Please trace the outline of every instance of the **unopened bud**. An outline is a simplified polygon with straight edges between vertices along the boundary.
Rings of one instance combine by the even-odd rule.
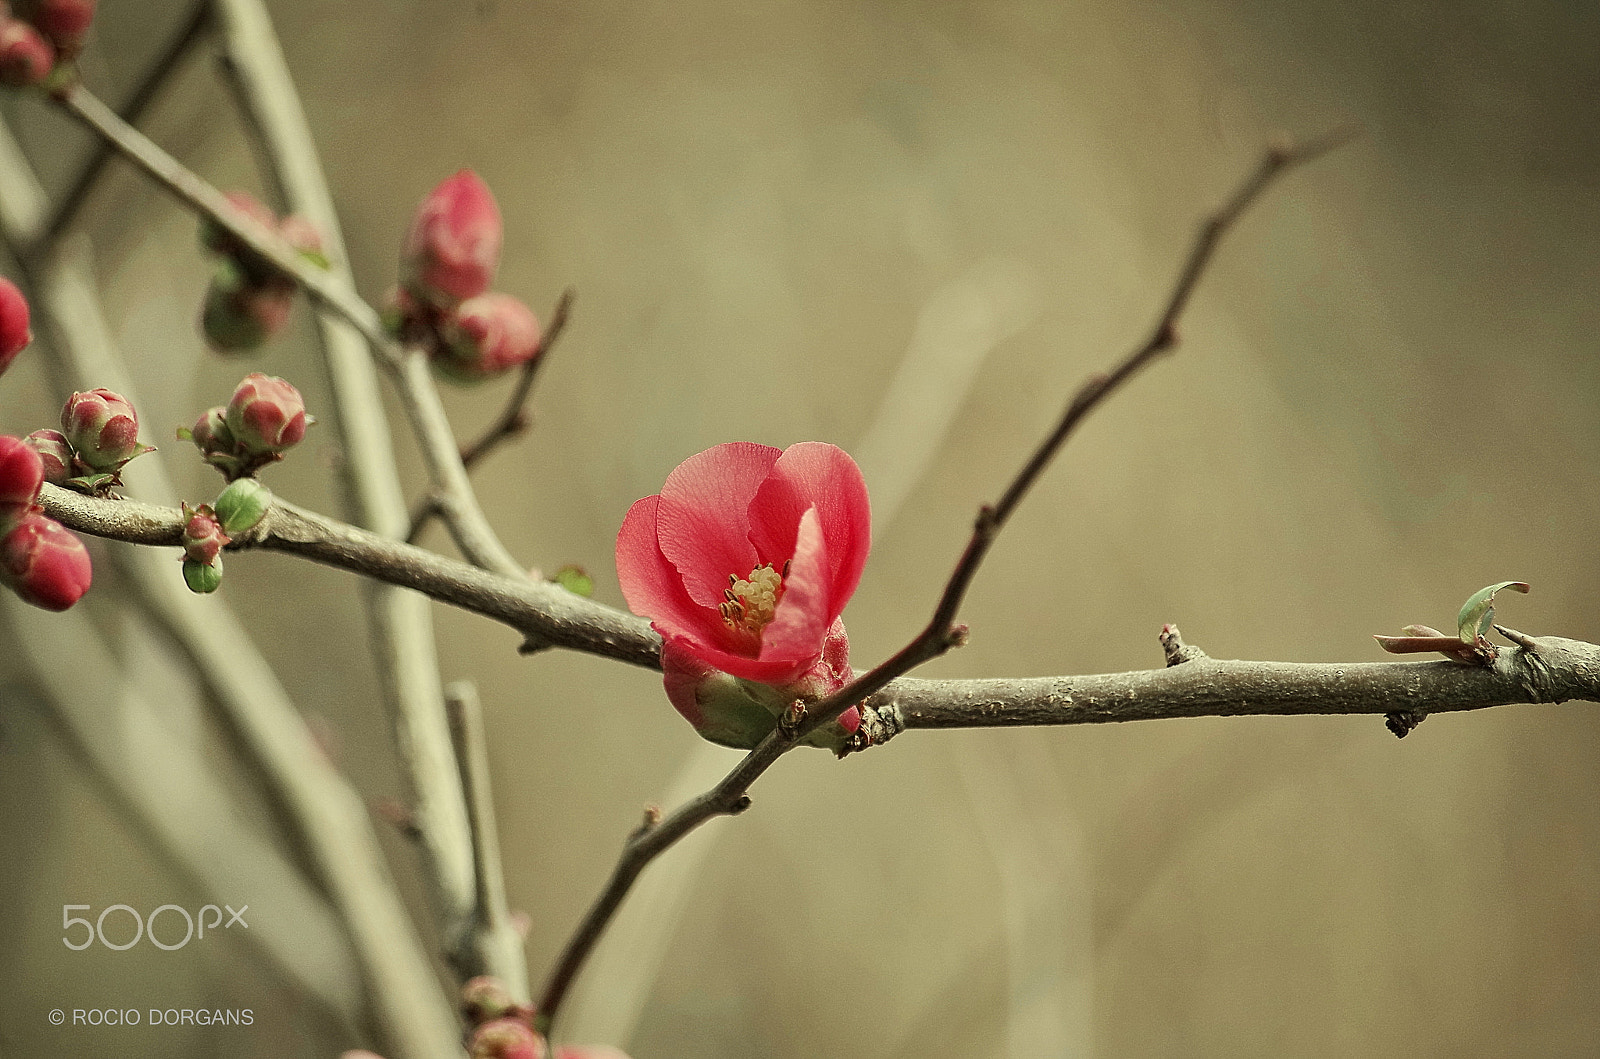
[[[24,439],[0,435],[0,522],[18,522],[36,500],[44,477],[44,467],[38,452]]]
[[[472,1036],[469,1046],[469,1053],[472,1059],[546,1059],[547,1050],[544,1038],[532,1030],[525,1022],[512,1018],[502,1018],[482,1024]]]
[[[15,358],[31,341],[30,318],[29,306],[19,288],[8,279],[0,277],[0,375],[7,369]]]
[[[206,290],[200,321],[202,333],[212,351],[224,354],[254,350],[286,327],[292,310],[294,287],[275,279],[258,283],[247,280],[230,261],[221,267]]]
[[[539,352],[540,327],[532,311],[518,298],[499,292],[490,292],[464,301],[444,326],[444,346],[434,364],[444,375],[463,381],[476,381],[492,377],[529,361]]]
[[[82,466],[96,472],[114,473],[131,459],[151,449],[139,443],[137,414],[128,399],[112,391],[102,388],[73,394],[64,407],[61,420],[64,435]]]
[[[0,539],[0,578],[26,602],[47,610],[62,611],[72,606],[91,587],[92,571],[88,553],[81,541],[58,522],[42,514],[35,512],[28,515]]]
[[[34,0],[17,4],[18,14],[29,19],[58,49],[60,59],[64,61],[72,58],[81,50],[96,9],[96,0]]]
[[[214,512],[222,530],[231,538],[247,531],[255,526],[261,521],[272,502],[272,494],[267,487],[254,478],[239,478],[229,483],[219,495],[214,505]]]
[[[39,456],[42,464],[43,480],[57,486],[65,485],[68,478],[73,476],[72,451],[64,435],[53,429],[43,429],[32,432],[25,440]]]
[[[491,191],[473,171],[464,169],[436,186],[420,205],[402,247],[401,281],[420,298],[441,305],[452,305],[488,291],[498,266],[503,234],[501,217]]]
[[[4,18],[0,20],[0,84],[22,87],[38,84],[50,74],[55,62],[55,48],[31,25],[18,19]]]
[[[208,564],[218,559],[222,549],[231,539],[224,531],[214,510],[206,504],[192,510],[185,504],[183,509],[186,520],[182,538],[185,559],[202,564]]]
[[[302,440],[310,420],[306,413],[303,399],[296,388],[281,378],[252,373],[238,385],[226,410],[226,423],[240,452],[259,456],[278,454]]]

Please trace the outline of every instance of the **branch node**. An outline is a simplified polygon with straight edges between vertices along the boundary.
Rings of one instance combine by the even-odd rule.
[[[1385,715],[1385,725],[1397,738],[1404,738],[1425,719],[1426,713],[1422,711],[1409,710],[1391,712]]]
[[[1170,667],[1209,657],[1202,649],[1188,645],[1183,641],[1180,630],[1174,623],[1163,624],[1159,639],[1166,658],[1166,665]]]
[[[751,807],[752,799],[747,795],[742,795],[737,799],[731,803],[726,811],[727,815],[733,816],[741,814]]]
[[[944,637],[944,646],[945,650],[967,646],[970,638],[970,630],[966,624],[954,624],[949,627]]]

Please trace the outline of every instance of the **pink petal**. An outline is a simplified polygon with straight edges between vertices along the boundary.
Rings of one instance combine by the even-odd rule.
[[[756,549],[750,542],[749,507],[756,492],[782,454],[778,449],[751,443],[727,443],[689,457],[670,474],[661,490],[656,535],[661,553],[677,567],[690,598],[704,607],[714,607],[723,600],[730,574],[745,579],[758,563]]]
[[[827,580],[831,619],[838,616],[856,589],[870,549],[870,504],[865,483],[854,460],[841,449],[828,443],[808,442],[789,446],[775,463],[771,473],[761,484],[750,507],[750,537],[763,561],[777,564],[796,552],[796,531],[807,508],[816,508],[828,557]]]
[[[797,542],[774,617],[763,632],[760,659],[764,661],[789,660],[808,668],[822,656],[826,633],[834,617],[830,614],[827,550],[817,508],[806,509],[799,522]]]
[[[630,611],[658,622],[664,627],[699,638],[712,622],[721,625],[720,615],[694,603],[686,593],[677,570],[663,555],[657,543],[659,496],[648,496],[631,506],[617,535],[616,560],[619,581]]]

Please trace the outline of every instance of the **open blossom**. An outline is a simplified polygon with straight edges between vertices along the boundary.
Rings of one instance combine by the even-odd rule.
[[[437,185],[421,203],[402,247],[402,283],[423,301],[448,306],[488,291],[498,267],[503,236],[502,220],[496,203],[487,185],[473,171],[464,169]]]
[[[833,445],[812,442],[782,450],[752,443],[726,443],[691,457],[670,474],[659,495],[636,501],[623,522],[616,545],[619,580],[631,610],[646,616],[663,639],[662,663],[669,700],[706,738],[729,745],[750,747],[774,727],[776,718],[794,697],[816,698],[841,688],[850,678],[847,638],[840,615],[859,581],[870,546],[870,512],[865,484],[853,459]],[[860,722],[853,708],[839,719],[848,732]]]

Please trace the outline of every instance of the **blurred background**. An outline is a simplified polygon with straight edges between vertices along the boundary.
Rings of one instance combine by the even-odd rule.
[[[335,194],[362,294],[382,298],[415,203],[442,177],[471,166],[495,189],[507,226],[499,285],[546,314],[567,285],[579,301],[534,397],[535,429],[476,474],[492,522],[528,566],[585,565],[602,601],[621,606],[611,551],[622,514],[686,456],[721,441],[832,441],[857,455],[873,492],[875,551],[847,616],[856,666],[877,662],[921,628],[980,502],[992,499],[1080,382],[1143,336],[1195,228],[1279,132],[1309,136],[1354,119],[1365,136],[1279,185],[1228,242],[1185,320],[1181,347],[1094,416],[1030,497],[992,554],[962,613],[973,639],[922,676],[1042,675],[1159,667],[1162,622],[1219,658],[1376,661],[1371,635],[1419,622],[1446,628],[1465,596],[1491,581],[1526,579],[1534,592],[1501,601],[1501,620],[1527,632],[1600,640],[1600,357],[1600,10],[1585,4],[983,0],[610,3],[277,0],[270,5]],[[1375,717],[1189,720],[1049,730],[911,734],[859,757],[793,754],[758,785],[750,813],[716,823],[654,867],[569,1003],[563,1037],[621,1044],[636,1058],[1585,1055],[1600,1042],[1600,721],[1580,703],[1436,716],[1401,743]],[[152,725],[116,738],[183,739],[209,764],[238,824],[204,841],[259,848],[263,863],[298,863],[225,733],[179,681],[174,653],[129,615],[110,576],[71,618],[4,610],[0,674],[0,1055],[330,1057],[364,1038],[233,933],[181,950],[67,951],[57,917],[62,904],[206,904],[52,720],[26,642],[107,680],[146,688]],[[510,903],[532,919],[526,954],[536,984],[608,872],[644,803],[674,804],[717,778],[735,756],[703,745],[667,705],[656,674],[571,653],[519,657],[508,629],[438,606],[442,673],[476,681],[484,700]],[[291,378],[315,413],[327,393],[303,302],[292,334],[241,360],[206,353],[194,323],[209,271],[190,216],[115,162],[83,211],[111,328],[129,359],[147,429],[191,502],[212,495],[217,479],[170,436],[254,369]],[[277,554],[231,558],[223,591],[365,799],[403,796],[351,576]],[[145,130],[220,187],[264,189],[204,44],[160,95]],[[85,79],[116,102],[187,14],[178,0],[102,1]],[[262,874],[249,930],[326,944],[333,974],[350,958],[325,905]],[[252,1008],[250,1028],[51,1028],[50,1007]],[[51,190],[69,181],[87,141],[47,107],[7,99],[11,124]],[[281,496],[334,512],[335,438],[318,432],[267,478]],[[59,401],[28,352],[0,387],[0,426],[14,435],[52,424]],[[509,382],[446,394],[459,434],[474,435],[498,410]],[[425,925],[428,907],[414,849],[381,822],[395,880]],[[425,478],[398,415],[395,442],[413,496]]]

